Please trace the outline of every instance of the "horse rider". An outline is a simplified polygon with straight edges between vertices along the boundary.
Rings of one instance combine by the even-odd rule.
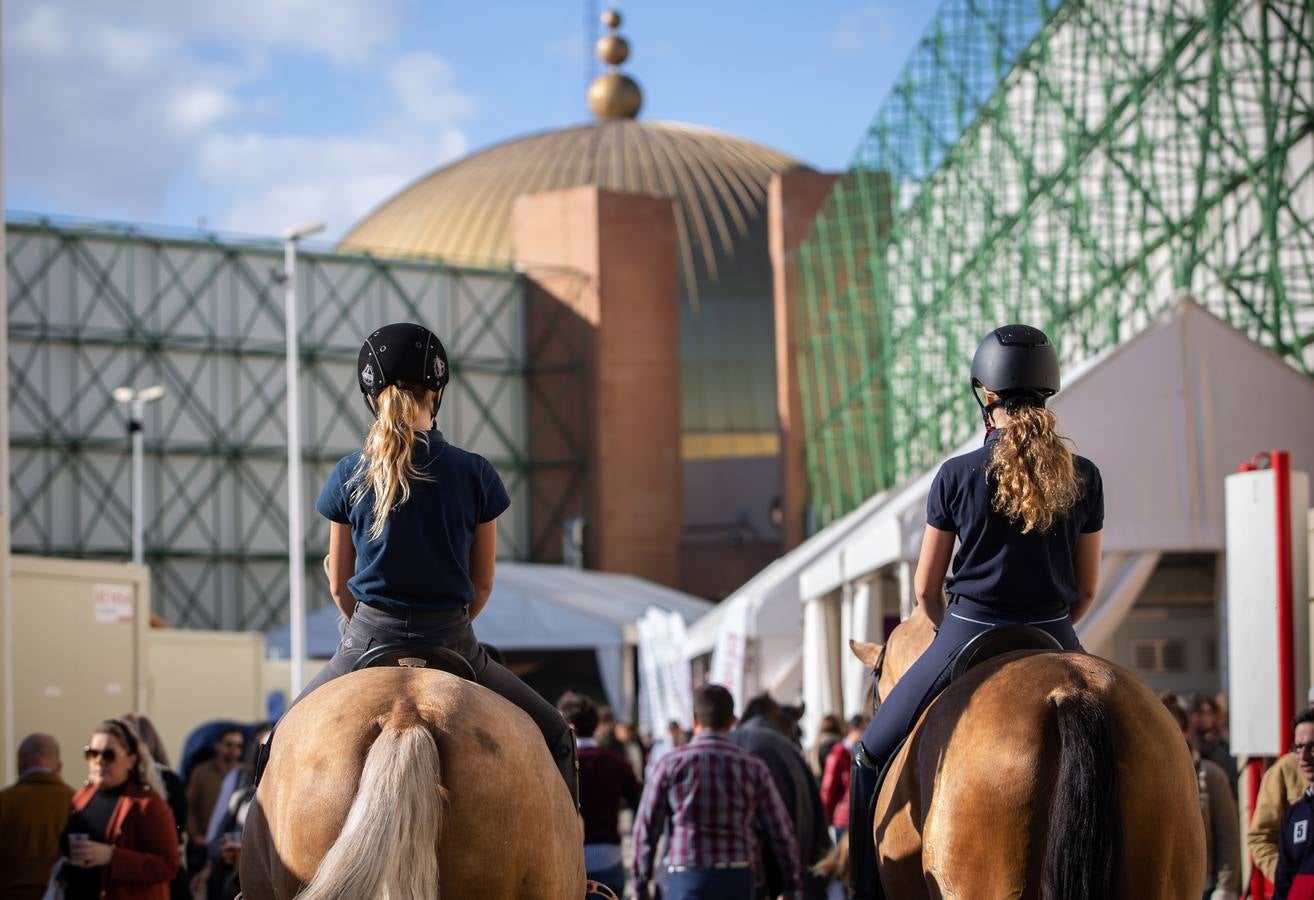
[[[986,427],[985,446],[942,463],[931,486],[927,502],[927,521],[915,577],[915,590],[924,611],[937,627],[934,641],[884,698],[854,751],[850,813],[850,859],[854,899],[880,897],[873,829],[874,795],[882,768],[910,731],[932,687],[970,638],[1003,624],[1032,624],[1054,636],[1065,650],[1082,651],[1073,626],[1091,606],[1098,581],[1104,509],[1101,475],[1094,463],[1069,451],[1045,402],[1061,387],[1056,350],[1042,331],[1025,325],[1008,325],[993,330],[978,347],[970,368],[971,386]],[[956,539],[959,546],[947,584],[945,578]]]
[[[362,449],[343,458],[330,474],[316,502],[316,510],[330,520],[328,570],[334,601],[349,621],[334,655],[296,700],[349,670],[372,645],[400,642],[455,650],[471,664],[477,681],[525,711],[538,726],[578,809],[579,796],[574,734],[556,709],[506,668],[491,659],[475,637],[471,624],[487,604],[493,585],[496,549],[496,519],[511,503],[496,469],[485,458],[449,443],[435,425],[449,374],[448,358],[439,338],[421,324],[397,323],[381,327],[366,338],[357,358],[358,384],[374,420]]]

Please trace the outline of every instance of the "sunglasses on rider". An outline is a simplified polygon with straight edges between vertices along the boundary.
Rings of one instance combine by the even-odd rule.
[[[88,762],[99,758],[104,765],[112,765],[118,757],[118,753],[114,748],[110,747],[99,749],[88,746],[84,748],[84,756]]]

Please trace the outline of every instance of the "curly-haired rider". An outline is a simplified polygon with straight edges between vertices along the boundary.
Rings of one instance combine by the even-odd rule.
[[[850,860],[854,898],[880,897],[873,829],[873,796],[881,768],[910,730],[926,699],[926,694],[970,638],[1002,624],[1029,624],[1049,632],[1067,650],[1081,651],[1073,625],[1091,607],[1098,582],[1104,508],[1101,475],[1094,463],[1069,451],[1059,433],[1057,420],[1045,403],[1060,387],[1058,354],[1043,332],[1024,325],[1007,325],[993,331],[981,342],[971,364],[971,384],[987,429],[984,447],[946,461],[938,471],[928,495],[926,527],[915,577],[915,591],[924,610],[938,628],[934,641],[885,698],[854,752],[850,814]],[[952,576],[944,580],[953,554]]]

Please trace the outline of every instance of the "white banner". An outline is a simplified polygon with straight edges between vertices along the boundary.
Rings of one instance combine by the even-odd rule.
[[[713,652],[708,679],[710,683],[719,684],[728,689],[734,698],[736,715],[741,712],[746,699],[744,695],[749,633],[748,603],[736,603],[732,608],[728,609],[720,624]]]
[[[686,730],[692,729],[692,686],[688,665],[683,655],[685,639],[685,622],[679,614],[650,606],[636,623],[638,655],[642,688],[640,699],[640,724],[656,737],[665,736],[668,721],[677,721]]]

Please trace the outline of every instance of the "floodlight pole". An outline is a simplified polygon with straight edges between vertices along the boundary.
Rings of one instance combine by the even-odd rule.
[[[289,599],[290,603],[289,619],[291,670],[291,694],[289,701],[294,700],[304,687],[305,621],[304,587],[305,579],[304,528],[302,516],[303,494],[301,472],[301,456],[299,381],[299,355],[296,308],[296,257],[298,241],[324,229],[323,223],[315,222],[287,229],[284,233],[285,265],[284,271],[286,358],[286,406],[288,454]]]
[[[144,492],[143,482],[144,468],[144,443],[143,426],[144,402],[140,394],[135,392],[130,404],[128,428],[132,445],[132,562],[141,566],[144,562],[144,524],[143,520]]]
[[[132,527],[131,545],[132,563],[139,565],[144,564],[144,410],[146,403],[161,399],[166,392],[162,386],[156,385],[140,390],[124,387],[116,388],[111,395],[116,401],[128,407],[128,432],[131,439],[132,457],[132,496],[131,505]]]

